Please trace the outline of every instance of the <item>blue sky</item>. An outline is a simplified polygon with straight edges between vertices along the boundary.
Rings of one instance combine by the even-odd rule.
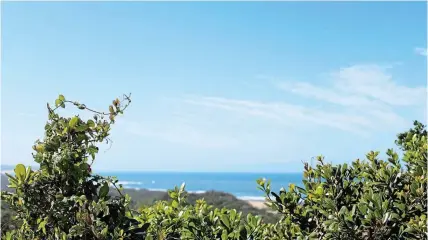
[[[2,11],[1,154],[3,164],[32,163],[31,146],[36,139],[43,136],[43,128],[47,117],[45,103],[54,101],[58,93],[103,110],[117,95],[132,92],[133,103],[124,116],[119,119],[112,132],[113,146],[107,151],[101,151],[94,169],[103,170],[236,171],[256,171],[296,172],[302,169],[302,161],[321,154],[334,163],[348,162],[364,155],[371,150],[383,151],[392,146],[397,133],[410,127],[413,120],[425,121],[427,65],[426,49],[427,35],[426,3],[372,2],[332,2],[208,3],[125,2],[94,3],[10,3],[3,3]],[[65,114],[80,113],[69,110]]]

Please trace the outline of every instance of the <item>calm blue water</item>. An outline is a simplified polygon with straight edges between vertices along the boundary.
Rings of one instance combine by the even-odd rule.
[[[192,192],[202,192],[211,190],[215,190],[230,193],[242,199],[259,199],[264,197],[263,192],[257,188],[256,180],[259,178],[271,179],[271,189],[277,193],[282,186],[287,189],[289,184],[293,183],[297,185],[301,185],[302,173],[191,173],[143,172],[101,172],[100,175],[107,176],[116,176],[124,188],[132,188],[139,189],[143,188],[153,190],[165,191],[181,185],[185,181],[187,191]]]

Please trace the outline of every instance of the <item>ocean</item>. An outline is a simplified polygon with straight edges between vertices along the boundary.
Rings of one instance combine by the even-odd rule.
[[[278,192],[282,186],[287,189],[290,183],[301,185],[302,179],[302,173],[191,173],[169,172],[99,172],[98,174],[105,176],[116,176],[124,188],[143,189],[162,191],[166,191],[180,185],[184,182],[186,185],[186,191],[194,193],[201,193],[212,190],[220,191],[232,194],[240,199],[249,200],[260,200],[264,199],[264,193],[257,188],[256,180],[260,178],[265,178],[271,181],[271,191]]]

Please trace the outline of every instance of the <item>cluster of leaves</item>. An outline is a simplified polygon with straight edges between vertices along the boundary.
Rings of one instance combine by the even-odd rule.
[[[140,215],[136,219],[141,222],[149,223],[149,226],[146,239],[152,240],[169,239],[180,239],[187,240],[194,239],[203,240],[222,239],[220,240],[234,239],[238,240],[245,239],[266,239],[267,224],[263,224],[261,216],[256,216],[249,214],[244,218],[241,213],[237,212],[235,209],[215,208],[207,204],[205,200],[201,199],[197,200],[195,204],[191,205],[186,203],[187,195],[184,189],[184,184],[180,188],[176,188],[168,193],[170,197],[171,201],[159,201],[152,207],[139,209]]]
[[[219,208],[234,209],[240,212],[245,216],[249,214],[261,216],[264,221],[270,223],[277,222],[280,216],[264,208],[260,209],[253,206],[245,200],[242,200],[231,194],[219,191],[212,190],[201,193],[187,193],[186,198],[186,204],[191,205],[195,205],[199,199],[204,199],[207,204],[215,208]],[[131,208],[138,209],[143,206],[148,207],[152,206],[158,201],[172,201],[167,192],[143,189],[135,189],[129,188],[122,191],[131,197]],[[116,191],[112,191],[108,194],[116,194]]]
[[[387,150],[387,161],[378,158],[379,152],[371,152],[367,154],[367,161],[355,160],[352,164],[334,165],[325,163],[322,157],[318,157],[318,163],[315,168],[305,164],[303,187],[299,187],[291,184],[288,191],[282,188],[279,193],[271,192],[270,183],[261,179],[258,183],[261,189],[266,193],[269,206],[283,214],[283,232],[277,232],[287,239],[421,239],[427,239],[427,131],[421,123],[415,121],[413,129],[399,135],[396,143],[404,153],[404,157],[400,160],[398,154],[391,149]]]
[[[244,215],[234,209],[214,208],[201,198],[190,205],[184,185],[168,192],[169,199],[157,201],[153,206],[143,207],[136,211],[130,209],[130,198],[125,194],[115,178],[98,176],[92,173],[91,166],[98,151],[97,143],[108,141],[109,131],[117,115],[122,114],[130,102],[130,98],[126,95],[122,101],[114,100],[107,113],[97,112],[79,103],[66,100],[61,94],[52,109],[48,104],[49,120],[45,127],[45,138],[34,145],[34,160],[40,164],[40,170],[34,171],[20,164],[15,167],[15,176],[8,175],[12,192],[4,191],[1,196],[11,209],[19,225],[6,231],[1,239],[146,239],[150,240],[195,239],[205,240],[220,239],[242,240],[325,239],[427,239],[427,136],[426,127],[417,122],[411,130],[398,135],[397,143],[404,153],[402,159],[392,150],[387,150],[387,161],[379,159],[378,152],[369,152],[365,161],[355,160],[352,164],[334,165],[325,163],[322,157],[318,157],[318,163],[314,168],[305,163],[302,186],[291,184],[288,190],[282,189],[277,193],[271,191],[270,182],[262,178],[257,181],[259,188],[265,192],[267,205],[277,212],[279,221],[267,224],[261,217],[250,214]],[[56,109],[64,106],[68,103],[94,113],[93,119],[84,121],[79,117],[66,118],[58,116]],[[108,193],[112,186],[118,193]]]
[[[14,192],[2,192],[2,200],[8,204],[15,214],[15,219],[19,220],[21,224],[18,228],[9,232],[2,237],[9,239],[102,239],[109,238],[120,239],[136,232],[144,232],[135,221],[127,215],[133,215],[128,208],[129,198],[123,195],[112,197],[108,195],[110,185],[116,187],[117,180],[92,174],[91,167],[99,148],[95,145],[108,140],[110,127],[117,115],[122,114],[130,102],[129,96],[124,96],[123,104],[118,98],[110,105],[108,113],[99,112],[88,108],[83,104],[66,100],[61,94],[55,102],[54,109],[48,104],[49,119],[45,127],[45,136],[43,140],[38,140],[33,147],[34,152],[33,156],[34,161],[40,164],[40,170],[34,171],[29,167],[20,164],[15,167],[15,176],[8,175],[9,179],[9,187],[15,190]],[[59,116],[56,111],[59,108],[64,108],[66,104],[72,104],[82,110],[87,110],[94,113],[93,119],[84,121],[78,116],[67,118]]]

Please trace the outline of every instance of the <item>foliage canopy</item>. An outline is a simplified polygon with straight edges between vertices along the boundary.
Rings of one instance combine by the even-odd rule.
[[[45,127],[45,138],[35,141],[33,159],[41,167],[36,171],[21,164],[16,165],[14,176],[8,174],[10,186],[14,191],[2,191],[1,198],[13,211],[17,225],[15,229],[2,230],[2,239],[150,239],[157,240],[176,239],[227,240],[262,239],[271,240],[294,239],[427,239],[427,132],[425,126],[415,120],[413,129],[398,135],[396,142],[403,152],[402,158],[390,148],[387,152],[387,160],[380,160],[378,151],[368,153],[365,160],[357,160],[349,164],[333,165],[325,162],[322,156],[315,167],[304,164],[303,181],[301,185],[290,184],[287,191],[283,187],[278,193],[271,190],[270,181],[263,179],[257,180],[258,187],[265,193],[267,205],[279,214],[280,220],[274,223],[266,223],[260,216],[244,215],[234,209],[214,208],[201,199],[194,204],[188,204],[184,185],[169,191],[169,201],[157,201],[153,206],[143,207],[137,210],[131,209],[129,196],[122,193],[122,188],[114,177],[104,177],[92,173],[91,166],[98,151],[97,144],[109,141],[109,132],[116,117],[124,111],[132,101],[125,94],[123,100],[115,99],[109,107],[107,113],[95,111],[80,103],[70,101],[60,94],[53,109],[48,103],[48,121]],[[94,113],[94,118],[85,121],[78,116],[68,118],[59,116],[56,109],[65,108],[67,104]],[[118,194],[112,194],[108,191],[113,187]]]

